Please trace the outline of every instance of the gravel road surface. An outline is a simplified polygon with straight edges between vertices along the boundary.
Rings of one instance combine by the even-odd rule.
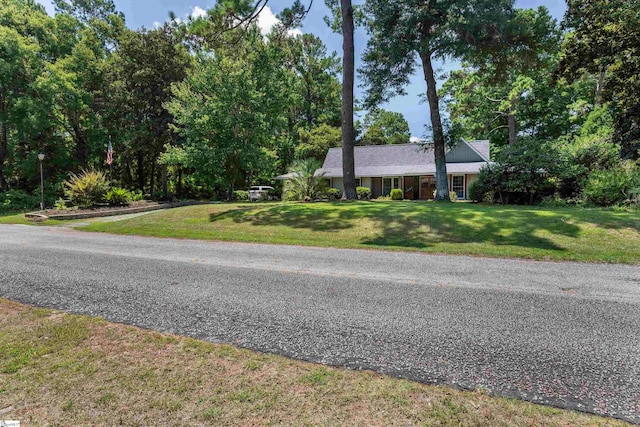
[[[640,267],[602,264],[539,262],[409,253],[191,241],[83,233],[75,230],[0,224],[0,296],[30,304],[103,317],[109,320],[324,363],[358,369],[372,369],[386,374],[467,389],[482,388],[491,393],[600,414],[640,423]]]

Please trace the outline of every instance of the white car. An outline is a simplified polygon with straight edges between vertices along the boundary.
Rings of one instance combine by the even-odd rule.
[[[274,188],[270,186],[251,186],[249,190],[249,200],[253,202],[254,201],[268,200],[270,194],[268,194],[274,190]]]

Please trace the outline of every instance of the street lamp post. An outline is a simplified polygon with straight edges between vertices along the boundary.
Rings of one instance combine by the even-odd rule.
[[[40,162],[40,167],[41,187],[41,202],[40,204],[41,210],[44,210],[44,188],[43,167],[43,161],[45,157],[45,154],[41,153],[37,155]]]

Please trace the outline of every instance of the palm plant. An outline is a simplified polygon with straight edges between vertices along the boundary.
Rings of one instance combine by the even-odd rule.
[[[284,184],[283,195],[283,199],[288,200],[296,200],[311,201],[317,199],[328,187],[326,181],[323,177],[325,173],[324,172],[316,174],[316,172],[321,166],[319,161],[312,158],[296,161],[289,169],[289,175]]]

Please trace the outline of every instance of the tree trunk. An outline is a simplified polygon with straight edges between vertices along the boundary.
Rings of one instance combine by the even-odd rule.
[[[138,187],[140,191],[144,194],[144,186],[145,182],[144,175],[144,155],[142,151],[138,151],[137,154],[137,164],[138,168],[137,172],[138,176]]]
[[[134,181],[131,169],[131,161],[128,155],[125,158],[125,173],[126,185],[128,186],[132,186]]]
[[[353,11],[351,0],[341,0],[342,27],[343,41],[343,71],[342,94],[342,150],[343,172],[343,183],[344,187],[343,198],[350,200],[357,199],[355,177],[355,164],[354,157],[355,135],[353,113],[354,103],[354,32]]]
[[[306,116],[308,128],[311,129],[313,125],[312,100],[311,85],[308,76],[305,75],[304,78],[306,89]]]
[[[600,71],[596,89],[596,94],[595,105],[597,106],[601,106],[602,104],[602,93],[605,75],[605,71],[604,68],[601,68]]]
[[[422,61],[424,76],[427,86],[427,96],[429,104],[433,135],[433,144],[436,168],[436,195],[435,200],[440,201],[450,201],[446,164],[445,151],[445,141],[439,108],[439,102],[435,77],[431,59],[431,52],[421,52],[420,55]]]
[[[151,164],[150,179],[150,184],[149,189],[150,187],[150,192],[149,192],[153,200],[154,198],[155,200],[155,194],[154,196],[155,190],[155,181],[156,163],[154,159]]]
[[[79,126],[74,124],[72,127],[74,135],[74,139],[76,144],[75,148],[74,157],[79,169],[83,169],[87,167],[88,161],[88,156],[89,148],[87,138],[83,134],[82,130]]]
[[[169,199],[168,188],[168,168],[166,164],[161,165],[161,178],[162,186],[163,200],[166,200],[165,201]]]
[[[516,141],[517,129],[517,124],[515,115],[517,106],[517,98],[513,95],[510,100],[510,110],[507,116],[508,123],[509,137],[509,145],[514,145]]]
[[[0,191],[8,191],[8,184],[5,175],[4,171],[4,167],[7,155],[8,147],[8,129],[6,113],[6,104],[3,96],[0,100],[0,117],[2,118],[2,122],[0,134]]]
[[[227,196],[227,200],[231,202],[232,200],[233,202],[233,197],[234,187],[233,183],[230,183],[229,186]]]
[[[180,198],[182,197],[182,192],[183,194],[182,187],[182,168],[178,166],[177,188],[177,197]]]

